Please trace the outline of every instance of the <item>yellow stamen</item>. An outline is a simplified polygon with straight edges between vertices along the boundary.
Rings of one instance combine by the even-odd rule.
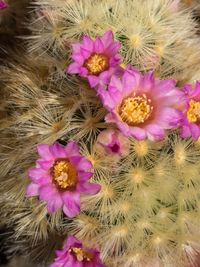
[[[107,56],[103,54],[95,54],[97,53],[93,54],[88,58],[84,64],[85,68],[86,67],[90,74],[94,75],[98,75],[102,72],[107,70],[109,67],[109,60]]]
[[[144,123],[150,116],[152,112],[153,108],[150,103],[151,103],[151,101],[149,98],[148,100],[145,94],[144,95],[135,97],[129,97],[124,100],[119,108],[119,114],[123,121],[127,123],[128,125],[133,126],[137,124]]]
[[[85,260],[86,261],[91,261],[93,257],[93,255],[88,252],[83,250],[82,248],[78,248],[74,247],[75,248],[71,248],[69,251],[73,253],[73,254],[79,262],[81,262]]]
[[[58,188],[62,190],[70,187],[74,187],[77,183],[77,172],[75,168],[69,161],[65,159],[60,159],[62,160],[57,160],[52,168],[51,172],[53,177],[53,180],[55,184]]]
[[[192,100],[191,99],[189,104],[190,106],[187,112],[187,117],[189,122],[191,123],[195,123],[199,121],[200,121],[200,102]]]

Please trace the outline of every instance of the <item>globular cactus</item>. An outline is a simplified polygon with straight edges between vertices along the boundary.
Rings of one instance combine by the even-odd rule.
[[[178,1],[165,0],[139,2],[135,0],[122,2],[118,1],[39,0],[35,2],[35,19],[28,27],[33,31],[28,41],[29,53],[21,59],[16,55],[16,61],[1,67],[0,75],[2,98],[0,106],[3,115],[0,121],[0,135],[1,139],[0,152],[0,196],[2,222],[13,230],[9,240],[13,245],[9,250],[23,252],[33,260],[47,267],[53,260],[55,250],[61,247],[64,240],[69,236],[52,267],[65,255],[84,263],[95,260],[95,266],[120,267],[168,266],[179,267],[195,266],[200,244],[200,219],[199,192],[200,188],[199,109],[199,82],[193,91],[196,95],[191,95],[190,86],[178,89],[175,80],[161,80],[174,76],[180,83],[190,80],[197,72],[200,51],[198,46],[199,38],[196,34],[195,23],[190,10],[186,10]],[[78,183],[80,192],[83,188],[89,194],[82,194],[80,204],[78,197],[67,206],[62,197],[67,189],[72,190]],[[39,175],[45,171],[47,175],[41,181]],[[49,191],[44,189],[51,176]],[[145,73],[152,68],[159,79],[155,78],[152,72]],[[125,66],[130,63],[141,71]],[[90,185],[80,183],[90,179]],[[70,242],[78,247],[69,247]],[[94,191],[95,184],[101,185]]]

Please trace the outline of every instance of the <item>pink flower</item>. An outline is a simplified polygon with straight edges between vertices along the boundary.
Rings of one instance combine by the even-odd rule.
[[[183,93],[175,88],[176,81],[172,80],[155,80],[153,73],[146,73],[144,76],[136,70],[128,68],[124,73],[121,79],[115,76],[112,77],[108,87],[109,99],[105,97],[103,99],[103,103],[110,112],[105,118],[106,122],[115,123],[125,136],[132,136],[138,140],[142,140],[147,138],[153,141],[156,140],[162,140],[165,136],[165,130],[168,129],[180,127],[181,116],[181,112],[175,109],[174,106],[179,104],[183,97]]]
[[[7,3],[2,0],[0,0],[0,10],[6,9],[8,7]]]
[[[106,267],[102,262],[100,258],[100,254],[96,249],[92,249],[84,247],[80,241],[74,237],[73,236],[69,236],[67,240],[64,244],[63,250],[57,251],[56,252],[57,257],[54,262],[50,267]]]
[[[121,46],[119,42],[115,42],[113,34],[110,30],[101,37],[96,38],[96,40],[92,40],[89,36],[83,36],[83,42],[72,45],[73,50],[72,59],[75,61],[68,67],[68,73],[73,74],[78,74],[83,77],[87,78],[89,82],[91,87],[93,88],[100,84],[107,84],[109,81],[111,76],[115,71],[121,62],[121,57],[118,53]]]
[[[110,129],[109,130],[105,130],[100,133],[97,139],[97,144],[99,147],[104,149],[106,153],[113,155],[120,156],[124,156],[128,155],[129,151],[129,142],[128,138],[124,137],[118,130]]]
[[[64,212],[68,217],[73,217],[80,213],[80,193],[92,195],[97,193],[100,189],[100,185],[87,182],[92,177],[93,173],[91,172],[92,166],[91,162],[82,156],[79,152],[79,147],[75,142],[71,141],[65,147],[57,143],[50,146],[46,144],[41,144],[36,147],[41,158],[36,163],[36,167],[29,170],[29,176],[32,182],[27,189],[27,197],[39,196],[40,200],[47,202],[47,208],[49,213],[53,213],[62,207]]]
[[[200,134],[200,82],[197,82],[194,89],[191,85],[186,85],[183,89],[185,93],[186,101],[185,107],[183,112],[184,114],[183,124],[182,128],[181,135],[183,138],[187,138],[191,136],[196,140],[199,138]]]

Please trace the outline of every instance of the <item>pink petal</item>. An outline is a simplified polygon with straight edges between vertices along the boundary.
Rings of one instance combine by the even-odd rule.
[[[196,142],[200,136],[200,130],[199,126],[193,123],[194,124],[190,124],[190,128],[192,136]]]
[[[50,148],[50,146],[46,144],[41,144],[37,146],[37,150],[39,155],[46,160],[50,160],[53,159],[52,155],[49,148]]]
[[[97,86],[99,82],[99,78],[97,76],[89,75],[88,78],[89,83],[92,89],[93,88]]]
[[[54,198],[54,195],[55,197],[58,193],[57,189],[51,184],[49,184],[41,186],[39,190],[40,200],[47,201],[48,201]]]
[[[67,154],[65,150],[64,146],[60,145],[62,144],[56,143],[54,144],[50,147],[50,148],[52,155],[53,153],[54,158],[64,158],[68,155]]]
[[[191,131],[189,126],[188,125],[184,125],[181,130],[181,137],[183,138],[187,138],[191,136]]]
[[[162,129],[159,125],[153,124],[151,124],[147,126],[146,125],[145,129],[147,132],[147,136],[151,141],[160,140],[164,139],[165,136],[165,132],[163,128]]]
[[[133,92],[139,92],[137,91],[141,88],[139,88],[139,85],[141,81],[141,79],[140,75],[133,73],[135,72],[129,73],[130,72],[125,72],[122,78],[123,90],[123,95],[126,96]]]
[[[71,64],[70,64],[67,70],[67,73],[72,74],[78,74],[80,70],[80,65],[75,62]]]
[[[93,52],[93,48],[94,44],[93,46],[94,43],[92,39],[88,36],[84,36],[83,39],[83,44],[86,48],[87,46],[87,49],[91,52]]]
[[[42,177],[46,176],[47,173],[48,172],[40,168],[33,168],[29,170],[28,173],[29,176],[33,181],[38,182]]]
[[[153,89],[155,83],[154,74],[153,72],[149,72],[145,74],[141,80],[140,87],[142,92],[145,93],[146,93]]]
[[[124,90],[122,89],[124,89],[121,81],[117,76],[113,75],[111,78],[110,85],[109,83],[109,88],[113,87],[114,88],[115,88],[117,92],[117,90],[121,92]]]
[[[104,51],[104,47],[103,43],[100,38],[98,38],[95,40],[94,47],[94,51],[97,53],[103,53]]]
[[[84,181],[84,182],[90,179],[94,174],[91,172],[79,171],[78,173],[79,181]]]
[[[112,31],[107,31],[107,33],[106,31],[102,37],[101,36],[101,40],[103,43],[104,47],[108,47],[109,45],[113,43],[114,39],[114,36]]]
[[[74,54],[74,56],[73,54],[71,58],[79,64],[77,65],[83,65],[84,64],[84,60],[85,60],[82,56],[81,54]]]
[[[68,157],[73,156],[78,156],[80,155],[79,151],[79,147],[77,143],[73,141],[70,141],[65,148],[64,148],[66,152]]]
[[[68,236],[67,240],[64,245],[65,250],[66,249],[70,248],[70,247],[75,245],[76,244],[82,245],[81,244],[81,243],[78,239],[71,235],[72,236]]]
[[[29,184],[26,190],[26,195],[29,197],[31,197],[39,195],[39,185],[34,183],[30,183],[32,184]]]
[[[80,194],[77,192],[72,192],[68,191],[64,193],[63,192],[62,198],[64,203],[63,210],[66,215],[71,218],[72,218],[79,214],[80,212]]]
[[[157,115],[156,119],[155,119],[157,124],[158,124],[164,128],[166,129],[177,128],[180,126],[180,123],[182,119],[182,113],[179,111],[169,107],[165,107],[164,109],[158,110],[160,112]]]
[[[47,209],[49,213],[53,213],[60,209],[63,205],[63,203],[62,199],[59,195],[59,194],[55,195],[54,195],[53,199],[49,200],[48,199],[47,205]]]
[[[126,135],[126,133],[128,132],[130,134],[127,134],[128,136],[132,135],[131,136],[138,140],[144,140],[146,137],[146,131],[144,129],[137,127],[131,127],[127,125],[127,127],[130,129],[126,129],[126,132],[125,130],[125,126],[124,128],[125,124],[123,127],[125,135]]]
[[[50,161],[44,160],[37,160],[37,164],[39,164],[39,165],[43,170],[47,171],[51,168],[54,163],[54,160],[48,160]]]
[[[86,59],[88,59],[90,57],[91,53],[90,51],[82,47],[81,46],[80,52],[81,50],[81,55]]]
[[[86,183],[82,183],[78,184],[77,189],[80,193],[91,195],[97,194],[101,189],[101,186],[99,184],[84,182]]]
[[[91,170],[93,166],[92,163],[85,158],[81,156],[72,156],[74,157],[70,157],[70,161],[75,167],[76,165],[76,169],[79,171],[84,171]]]

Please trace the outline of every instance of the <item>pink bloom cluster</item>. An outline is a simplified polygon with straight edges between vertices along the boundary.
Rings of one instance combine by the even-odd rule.
[[[0,0],[0,10],[6,9],[8,6],[6,2],[2,0]]]
[[[75,142],[71,141],[65,147],[57,143],[50,146],[46,144],[41,144],[37,146],[38,152],[41,157],[36,163],[36,167],[29,170],[29,175],[31,182],[27,189],[27,197],[39,196],[40,200],[47,202],[47,208],[49,213],[52,213],[61,208],[68,217],[73,217],[80,213],[80,194],[87,194],[92,195],[97,193],[100,189],[100,184],[89,183],[89,179],[94,175],[91,171],[93,164],[80,154],[78,145]]]
[[[68,73],[77,74],[88,79],[91,87],[95,89],[108,113],[105,118],[106,122],[110,123],[118,128],[125,137],[132,137],[138,140],[148,139],[153,141],[165,139],[166,131],[172,129],[181,129],[181,137],[186,138],[192,136],[196,141],[200,135],[200,84],[198,81],[194,90],[191,85],[187,85],[182,89],[176,88],[176,81],[172,80],[163,80],[155,79],[152,72],[142,74],[131,66],[129,66],[124,69],[120,68],[121,58],[119,54],[120,43],[115,41],[112,32],[110,31],[93,41],[89,36],[84,36],[82,43],[74,44],[72,58],[75,61],[68,67]],[[115,149],[120,146],[115,134],[110,140],[110,145],[107,143],[104,144],[108,151],[111,146]]]
[[[65,242],[63,248],[63,250],[57,251],[56,252],[57,257],[54,262],[50,267],[105,267],[100,258],[100,254],[98,250],[89,248],[83,246],[81,242],[73,236],[69,236],[67,240]]]

